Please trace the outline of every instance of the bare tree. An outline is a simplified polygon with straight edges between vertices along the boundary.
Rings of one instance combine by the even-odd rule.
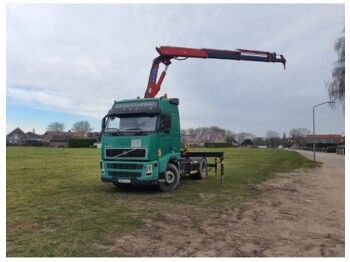
[[[64,123],[58,122],[51,122],[47,127],[47,131],[53,131],[60,132],[64,131],[65,126]]]
[[[305,140],[306,136],[310,134],[312,132],[306,128],[295,128],[290,130],[289,134],[293,141],[293,144],[296,145],[300,146],[305,144]]]
[[[81,121],[74,123],[72,129],[72,131],[77,132],[81,132],[79,133],[86,134],[88,132],[92,131],[93,129],[88,121]]]
[[[330,100],[334,100],[339,102],[339,103],[343,105],[343,112],[345,112],[345,27],[342,32],[342,36],[341,36],[335,41],[334,48],[338,56],[338,60],[335,63],[334,67],[332,71],[332,79],[330,82],[326,82],[326,86],[328,90],[328,93],[330,97]]]
[[[268,132],[267,130],[266,137],[266,142],[269,147],[277,147],[279,145],[280,141],[280,137],[279,133],[275,131],[269,130]]]
[[[235,137],[236,139],[236,137],[234,132],[229,129],[226,129],[224,132],[224,138],[226,143],[229,143],[233,145],[233,143],[237,142],[236,141]]]
[[[241,144],[245,141],[243,140],[249,139],[253,141],[256,137],[256,135],[250,133],[244,132],[240,132],[242,133],[237,133],[236,136],[237,141],[240,145]]]
[[[265,139],[261,137],[258,137],[253,140],[253,144],[256,146],[265,146],[266,142],[265,144]]]

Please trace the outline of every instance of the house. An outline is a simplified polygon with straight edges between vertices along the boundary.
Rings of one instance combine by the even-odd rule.
[[[204,147],[205,143],[221,143],[225,142],[224,138],[222,133],[217,131],[207,131],[209,132],[204,132],[199,135],[197,139],[197,144]]]
[[[101,132],[87,132],[86,135],[87,138],[96,138],[96,140],[100,140],[100,138]]]
[[[71,132],[69,129],[68,133],[69,133],[71,137],[84,137],[84,134],[80,132]]]
[[[49,145],[51,147],[61,147],[68,148],[69,146],[69,141],[72,136],[67,132],[66,132],[67,134],[54,135],[50,140]]]
[[[189,135],[181,135],[181,143],[186,147],[196,146],[197,145],[196,141],[197,143],[196,137]]]
[[[28,135],[24,132],[18,127],[17,127],[6,136],[6,145],[25,145],[27,140],[29,139]]]
[[[46,131],[42,137],[42,141],[44,146],[50,146],[50,142],[51,140],[54,136],[63,135],[67,135],[70,133],[66,132],[52,131],[47,131],[47,133]]]
[[[32,132],[27,132],[26,134],[28,138],[26,142],[26,145],[33,146],[40,146],[44,145],[42,143],[42,135],[39,135]]]
[[[306,146],[309,147],[313,147],[314,142],[316,147],[317,148],[326,148],[332,146],[337,146],[341,144],[344,140],[345,139],[341,136],[343,135],[335,134],[326,134],[322,135],[307,135],[306,138]]]

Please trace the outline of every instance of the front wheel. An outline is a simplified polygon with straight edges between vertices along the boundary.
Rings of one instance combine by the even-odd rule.
[[[170,163],[169,163],[167,167],[167,169],[164,175],[164,180],[160,181],[158,185],[160,190],[164,192],[169,192],[174,190],[179,184],[180,177],[179,172],[175,165]]]

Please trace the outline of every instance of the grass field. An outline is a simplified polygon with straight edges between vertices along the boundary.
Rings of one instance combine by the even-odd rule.
[[[217,149],[225,152],[225,182],[224,187],[220,186],[220,176],[216,177],[212,171],[207,179],[201,180],[182,179],[179,188],[169,193],[162,193],[150,188],[136,188],[129,191],[120,191],[111,184],[100,182],[99,173],[99,163],[100,153],[99,149],[83,149],[8,147],[6,151],[6,237],[7,241],[6,252],[8,257],[43,257],[52,256],[61,257],[110,256],[107,250],[100,247],[111,245],[116,237],[124,235],[142,226],[143,219],[152,217],[166,205],[169,208],[182,205],[205,208],[209,211],[217,209],[236,207],[248,200],[258,196],[254,186],[271,178],[278,172],[288,172],[298,169],[314,168],[318,165],[307,160],[296,153],[291,151],[274,149]]]

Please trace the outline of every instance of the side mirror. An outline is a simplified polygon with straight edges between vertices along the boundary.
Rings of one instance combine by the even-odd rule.
[[[161,127],[160,127],[162,131],[166,133],[170,133],[171,127],[171,116],[169,115],[162,115],[161,120]]]
[[[106,126],[106,120],[107,116],[103,117],[101,125],[101,130],[102,128],[101,132],[103,132]]]

